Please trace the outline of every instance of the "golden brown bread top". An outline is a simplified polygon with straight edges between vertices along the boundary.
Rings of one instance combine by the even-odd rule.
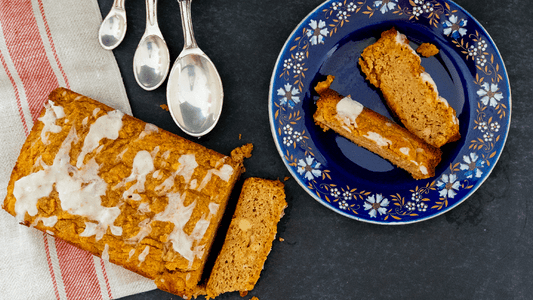
[[[359,60],[359,64],[370,83],[380,89],[388,106],[408,130],[433,146],[440,147],[446,143],[455,141],[460,138],[459,125],[455,110],[448,104],[446,100],[438,95],[437,86],[421,65],[421,59],[410,46],[406,37],[393,28],[382,33],[381,38],[375,43],[365,48]]]
[[[134,118],[93,100],[60,87],[50,94],[50,99],[24,145],[11,176],[3,208],[23,223],[59,237],[74,245],[155,280],[157,284],[167,291],[183,294],[196,286],[231,191],[243,168],[243,159],[250,156],[251,144],[233,151],[233,158],[226,156]]]
[[[354,120],[349,121],[338,113],[338,103],[344,98],[335,91],[329,88],[334,78],[331,74],[326,80],[318,83],[315,89],[320,95],[317,105],[317,110],[313,117],[316,123],[325,130],[331,129],[361,146],[373,152],[390,161],[397,166],[406,170],[416,179],[422,179],[434,176],[434,170],[442,158],[440,149],[430,146],[404,128],[385,117],[365,107],[361,111]]]
[[[253,289],[259,277],[272,246],[277,230],[277,225],[287,205],[285,198],[284,185],[279,181],[268,180],[259,178],[247,178],[244,183],[222,250],[218,256],[208,281],[206,290],[209,298],[213,298],[222,293],[234,291],[240,291],[241,295]]]

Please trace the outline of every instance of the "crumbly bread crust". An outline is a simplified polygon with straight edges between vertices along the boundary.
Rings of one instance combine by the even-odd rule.
[[[449,142],[460,140],[459,124],[455,111],[444,98],[439,97],[436,85],[421,65],[421,59],[409,45],[409,41],[393,28],[382,33],[381,38],[375,43],[365,48],[359,60],[359,64],[370,83],[381,90],[388,106],[400,120],[407,129],[431,145],[439,147]]]
[[[441,160],[441,150],[427,144],[404,128],[385,117],[365,107],[356,118],[356,125],[352,124],[348,124],[338,116],[337,107],[337,103],[345,98],[329,88],[334,78],[331,74],[326,81],[319,82],[315,88],[320,97],[317,103],[317,110],[313,117],[317,125],[323,128],[324,131],[331,129],[349,139],[356,144],[365,148],[377,154],[393,163],[395,165],[406,170],[416,179],[423,179],[435,176],[435,168]],[[376,137],[385,142],[381,145],[376,141]]]
[[[182,296],[195,293],[212,243],[232,189],[243,170],[243,159],[250,156],[251,144],[235,149],[231,158],[115,110],[103,104],[60,87],[51,93],[47,104],[24,144],[11,176],[3,208],[18,219],[19,223],[41,230],[121,266],[154,280],[158,288]],[[36,190],[51,189],[46,194],[35,196],[31,190],[32,183],[41,184]],[[77,200],[81,205],[74,205]]]
[[[213,298],[224,292],[240,291],[241,295],[253,289],[259,277],[271,248],[277,232],[277,225],[283,214],[283,210],[288,206],[285,200],[284,184],[279,181],[268,180],[259,178],[247,178],[244,183],[226,238],[221,251],[217,258],[207,284],[207,298]]]

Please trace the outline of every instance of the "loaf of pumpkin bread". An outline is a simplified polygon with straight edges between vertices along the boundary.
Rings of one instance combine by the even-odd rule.
[[[158,288],[182,296],[194,295],[212,244],[231,191],[243,170],[243,159],[250,156],[251,144],[235,149],[230,156],[223,155],[137,119],[98,102],[60,87],[51,93],[43,111],[24,144],[11,176],[3,208],[15,217],[18,222],[41,230],[101,257],[154,280]]]

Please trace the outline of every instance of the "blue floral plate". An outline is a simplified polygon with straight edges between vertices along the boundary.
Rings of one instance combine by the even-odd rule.
[[[503,61],[494,43],[479,23],[468,13],[450,0],[345,0],[341,1],[327,1],[310,13],[296,28],[287,40],[276,62],[271,81],[269,100],[269,113],[272,133],[279,152],[285,164],[298,183],[314,198],[327,207],[345,216],[366,222],[391,225],[411,223],[426,220],[450,210],[470,196],[483,182],[493,169],[502,151],[508,134],[511,112],[511,91]],[[434,177],[426,180],[414,180],[407,172],[331,131],[324,132],[312,121],[318,97],[313,87],[328,75],[336,76],[331,88],[343,95],[350,95],[366,106],[390,118],[390,113],[382,101],[380,92],[368,84],[358,66],[358,60],[364,48],[377,40],[382,32],[394,26],[409,38],[414,49],[421,43],[428,42],[435,44],[441,52],[435,56],[422,59],[422,64],[437,84],[440,93],[456,111],[460,124],[461,140],[442,146],[443,156]]]

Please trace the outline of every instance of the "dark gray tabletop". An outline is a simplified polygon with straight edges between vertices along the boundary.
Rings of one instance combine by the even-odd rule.
[[[383,226],[354,221],[333,212],[314,200],[291,178],[285,183],[289,206],[278,227],[279,235],[284,241],[276,240],[256,287],[244,300],[256,295],[260,300],[277,299],[531,299],[533,292],[533,225],[527,218],[533,208],[528,205],[532,194],[533,142],[532,123],[533,106],[529,104],[533,93],[532,69],[533,41],[531,35],[533,8],[527,0],[456,0],[458,4],[473,15],[485,28],[498,46],[508,71],[513,97],[511,130],[504,150],[492,174],[473,196],[448,213],[417,224],[398,226]],[[227,155],[235,147],[250,142],[254,144],[253,156],[245,162],[247,171],[243,177],[257,176],[270,179],[283,178],[289,175],[276,149],[270,130],[267,108],[270,78],[279,52],[290,33],[304,17],[323,1],[319,0],[204,0],[193,2],[193,22],[198,44],[215,63],[223,80],[225,95],[223,114],[217,126],[210,134],[194,141]],[[131,66],[136,46],[144,31],[145,17],[144,1],[127,1],[128,32],[122,44],[114,50],[134,114],[138,118],[185,137],[161,105],[165,103],[166,82],[155,91],[146,92],[136,84]],[[159,4],[159,22],[173,61],[182,49],[183,41],[177,0],[161,0]],[[173,295],[156,290],[124,298],[128,300],[153,299],[177,299]],[[99,0],[102,14],[106,15],[111,6],[112,0]],[[228,293],[217,299],[242,299],[237,293]]]

